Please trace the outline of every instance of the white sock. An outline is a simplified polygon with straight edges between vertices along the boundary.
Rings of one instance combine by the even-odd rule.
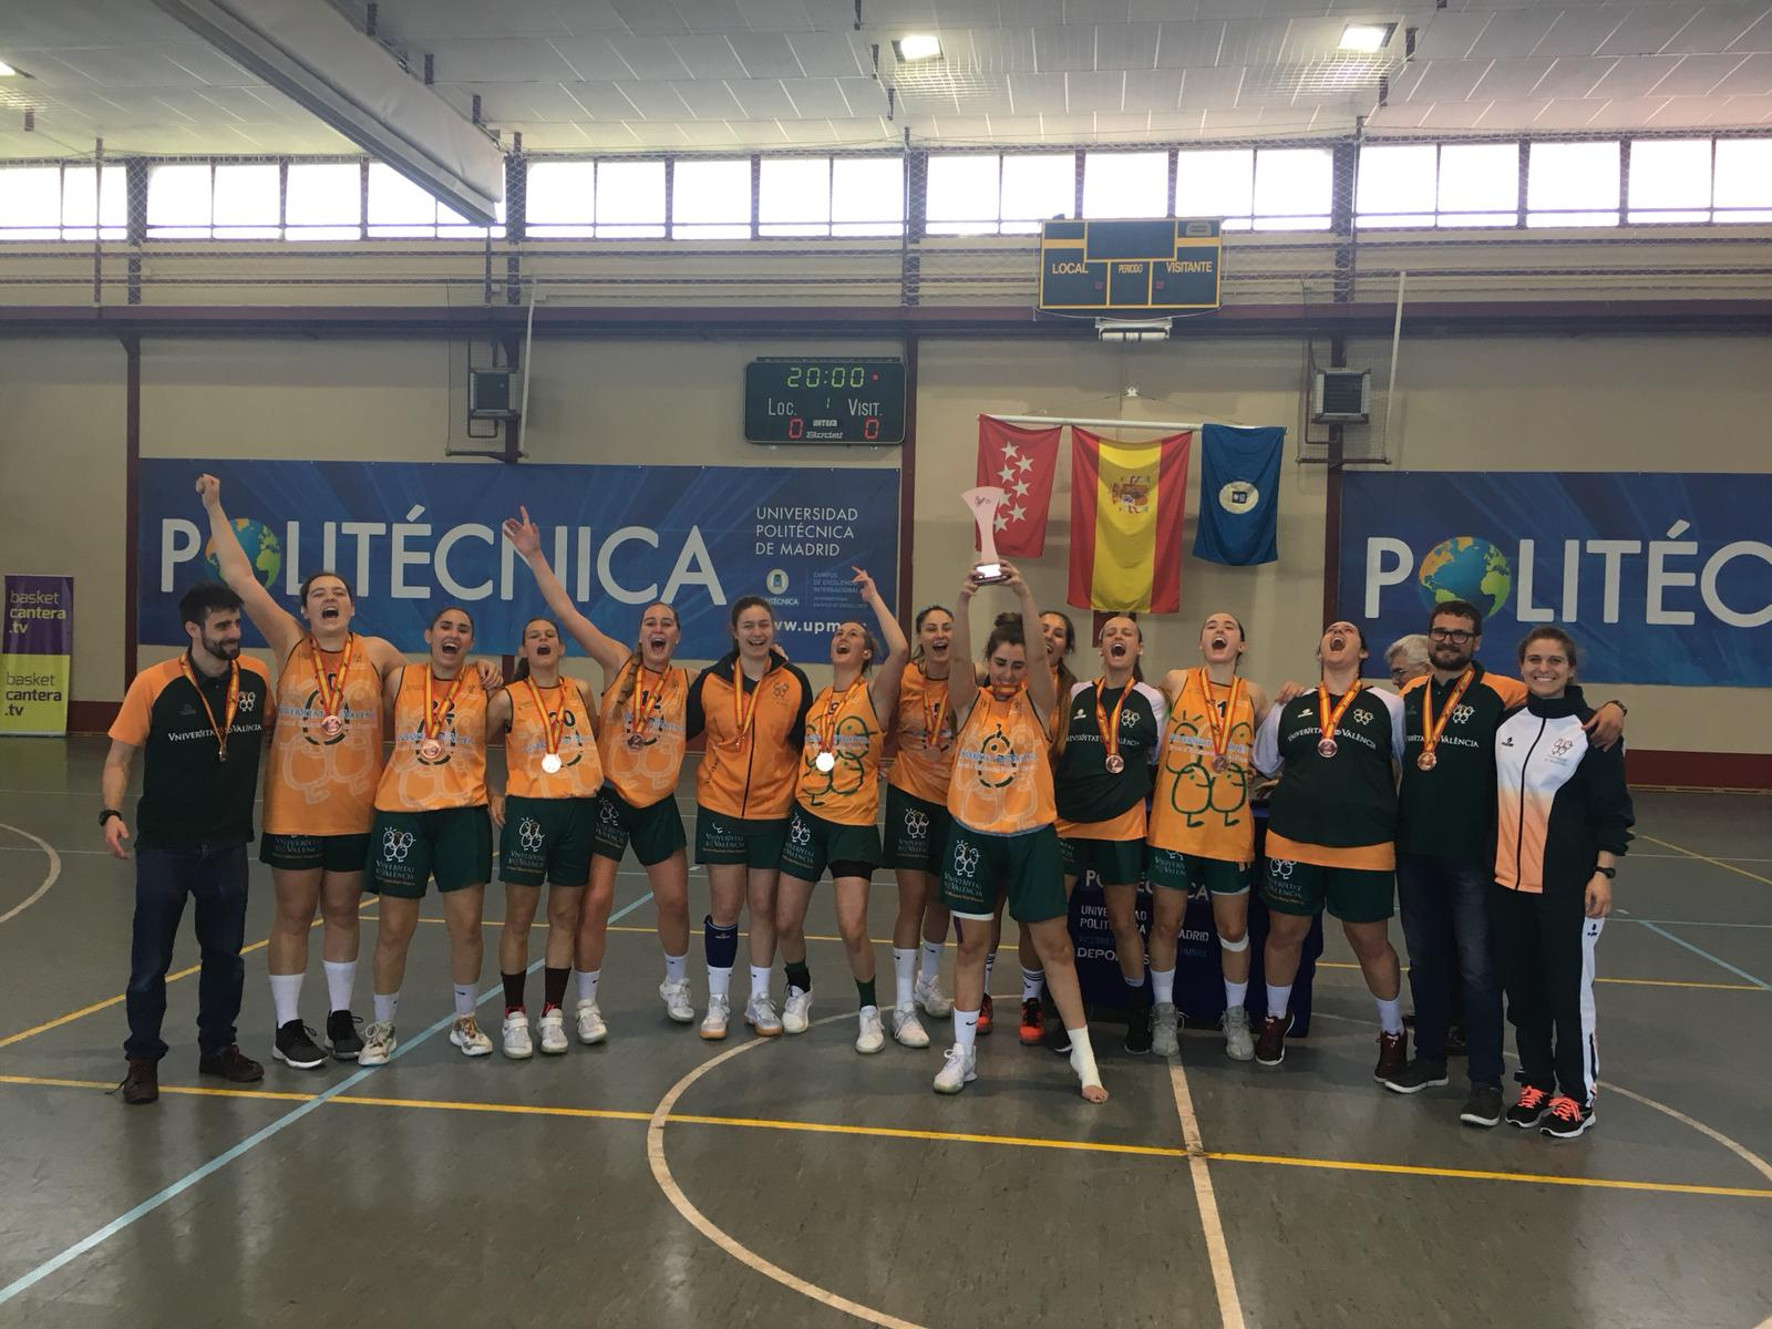
[[[1280,985],[1266,984],[1267,998],[1267,1016],[1277,1018],[1287,1015],[1292,984]]]
[[[1086,1026],[1066,1031],[1071,1043],[1069,1062],[1083,1085],[1099,1085],[1101,1081],[1093,1052],[1088,1030]]]
[[[944,943],[924,940],[920,943],[921,961],[921,978],[924,983],[933,984],[938,981]]]
[[[1241,1008],[1246,1004],[1248,985],[1247,981],[1241,982],[1233,982],[1227,979],[1224,983],[1224,989],[1226,996],[1227,1008]]]
[[[975,1049],[976,1042],[977,1026],[980,1014],[978,1010],[962,1011],[957,1008],[953,1011],[953,1025],[956,1044],[970,1053]]]
[[[716,968],[710,966],[707,971],[708,975],[708,988],[710,999],[717,997],[727,997],[729,993],[732,971],[732,967]]]
[[[1045,990],[1045,976],[1043,970],[1030,970],[1024,967],[1021,971],[1023,984],[1022,1001],[1039,1000]]]
[[[990,988],[991,977],[997,952],[993,950],[987,955],[984,966],[984,991],[988,996]]]
[[[916,949],[901,949],[894,946],[892,953],[895,982],[895,1004],[901,1008],[914,1007],[915,971],[918,953]]]
[[[1404,1028],[1399,994],[1398,998],[1388,999],[1375,998],[1382,1030],[1388,1034],[1400,1034]]]
[[[269,977],[276,1015],[276,1023],[280,1027],[299,1018],[299,999],[304,977],[301,973],[281,975],[272,973]]]
[[[1174,985],[1176,973],[1176,969],[1160,970],[1153,968],[1151,972],[1153,991],[1153,1000],[1156,1005],[1173,1004]]]
[[[664,956],[666,980],[675,983],[686,981],[687,977],[687,969],[688,955],[673,956],[668,954]]]
[[[595,1004],[598,998],[598,987],[600,976],[600,970],[593,971],[576,971],[578,998],[580,1002]]]
[[[374,1018],[377,1023],[391,1024],[395,1022],[399,1001],[399,992],[388,994],[375,993],[372,998],[373,1002]]]
[[[327,980],[330,1011],[348,1011],[351,1006],[357,962],[353,960],[340,962],[324,961],[323,965]]]
[[[750,972],[751,994],[753,998],[759,995],[768,996],[770,991],[771,970],[769,966],[762,966],[750,965]]]
[[[475,984],[464,985],[458,983],[453,985],[455,1011],[458,1019],[473,1016],[476,1006]]]

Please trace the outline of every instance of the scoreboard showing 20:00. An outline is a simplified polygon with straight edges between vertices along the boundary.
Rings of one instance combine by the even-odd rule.
[[[753,361],[746,368],[745,431],[746,441],[768,443],[902,444],[905,424],[905,371],[902,359],[866,357],[773,357]]]

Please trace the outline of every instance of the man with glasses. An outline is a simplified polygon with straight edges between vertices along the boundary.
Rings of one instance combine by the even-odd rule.
[[[1482,640],[1482,614],[1472,604],[1451,599],[1434,606],[1428,628],[1431,672],[1404,688],[1406,742],[1401,764],[1397,845],[1397,881],[1415,1011],[1416,1056],[1399,1073],[1385,1078],[1385,1087],[1404,1095],[1447,1084],[1446,1049],[1453,960],[1463,989],[1470,1092],[1459,1119],[1474,1127],[1493,1127],[1501,1122],[1502,1032],[1501,996],[1486,907],[1493,862],[1495,807],[1495,734],[1505,711],[1524,702],[1525,686],[1517,679],[1492,676],[1474,658]],[[1622,735],[1625,710],[1618,702],[1608,702],[1585,724],[1596,746],[1609,749]]]
[[[1400,693],[1409,682],[1432,671],[1430,639],[1424,634],[1416,633],[1399,638],[1384,652],[1390,679]]]

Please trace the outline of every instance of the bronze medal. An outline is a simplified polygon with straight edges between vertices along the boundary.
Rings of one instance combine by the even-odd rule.
[[[1320,757],[1326,759],[1332,758],[1337,754],[1338,746],[1333,738],[1324,738],[1317,745],[1317,752]]]
[[[1433,770],[1437,763],[1437,756],[1432,750],[1424,750],[1418,757],[1416,762],[1417,768],[1425,772]]]
[[[418,747],[419,756],[426,762],[434,763],[439,761],[444,753],[444,744],[436,738],[426,738]]]

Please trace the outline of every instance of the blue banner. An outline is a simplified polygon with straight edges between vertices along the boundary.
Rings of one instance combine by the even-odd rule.
[[[618,640],[632,639],[644,605],[662,599],[679,610],[682,659],[715,659],[727,651],[730,603],[744,594],[766,594],[776,609],[779,643],[798,661],[824,661],[832,628],[846,617],[871,618],[851,584],[853,564],[872,573],[887,604],[895,602],[900,473],[894,469],[263,461],[145,458],[140,466],[139,637],[145,644],[184,645],[176,601],[190,584],[214,576],[207,519],[193,486],[205,470],[222,480],[221,500],[262,580],[295,613],[301,579],[320,569],[336,570],[354,590],[358,628],[418,652],[434,609],[454,601],[474,614],[480,654],[514,652],[525,619],[546,612],[531,576],[499,530],[524,504],[541,530],[543,552],[588,617]]]
[[[1284,427],[1238,427],[1206,423],[1203,430],[1201,488],[1194,557],[1227,565],[1252,565],[1277,561],[1277,513],[1280,463],[1285,431]]]
[[[1772,680],[1772,551],[1767,514],[1772,511],[1772,476],[1761,474],[1522,473],[1350,471],[1344,478],[1340,554],[1340,614],[1365,629],[1370,655],[1367,672],[1382,673],[1382,651],[1396,637],[1426,630],[1431,606],[1442,599],[1466,599],[1487,614],[1485,664],[1512,673],[1515,645],[1532,626],[1550,622],[1570,630],[1581,651],[1579,675],[1595,681],[1762,688]]]

